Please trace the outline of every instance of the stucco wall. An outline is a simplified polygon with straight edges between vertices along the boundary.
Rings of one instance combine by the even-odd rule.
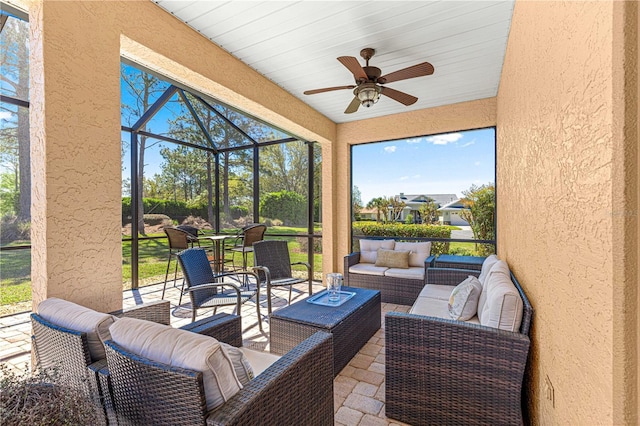
[[[147,0],[125,2],[107,1],[53,1],[11,2],[29,11],[31,31],[31,110],[33,187],[32,228],[32,282],[34,306],[47,297],[61,297],[104,311],[119,309],[122,303],[121,229],[120,76],[120,54],[137,59],[150,68],[166,72],[168,76],[310,140],[318,141],[325,145],[335,138],[335,124],[245,65]],[[332,215],[325,213],[325,244],[331,244],[335,231],[331,222]],[[333,185],[333,174],[323,170],[324,185]]]
[[[617,114],[616,109],[624,99],[624,92],[613,84],[621,78],[620,67],[625,53],[620,54],[621,28],[638,23],[625,21],[618,7],[609,2],[535,2],[517,1],[515,7],[497,102],[497,227],[499,256],[506,259],[528,294],[535,310],[532,334],[532,359],[528,402],[534,424],[621,424],[630,420],[620,402],[633,387],[613,386],[619,381],[628,382],[621,370],[638,370],[628,359],[628,344],[614,328],[629,322],[620,301],[626,295],[636,302],[635,284],[628,274],[629,255],[636,264],[637,256],[621,247],[622,235],[633,230],[625,216],[625,205],[634,194],[628,186],[630,173],[637,180],[637,163],[634,171],[623,153],[636,152],[633,141],[619,134],[629,111]],[[555,406],[546,397],[545,381],[548,377],[554,389]]]
[[[334,154],[337,165],[337,177],[334,190],[335,194],[334,202],[339,213],[334,220],[337,232],[333,248],[334,260],[342,271],[344,255],[350,252],[350,239],[351,229],[350,216],[351,146],[369,142],[383,141],[457,131],[490,127],[496,125],[496,98],[489,98],[480,100],[449,105],[371,119],[339,124],[337,128],[337,141]],[[382,164],[375,164],[374,167],[382,167]]]

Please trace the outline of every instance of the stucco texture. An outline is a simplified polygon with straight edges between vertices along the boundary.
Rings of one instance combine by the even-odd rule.
[[[31,111],[33,188],[32,223],[32,282],[34,307],[46,297],[57,296],[103,311],[119,309],[122,305],[121,203],[120,74],[121,55],[136,59],[146,66],[281,127],[297,133],[301,137],[327,144],[335,138],[335,124],[245,65],[149,1],[36,1],[17,4],[28,9],[31,25]],[[326,216],[324,243],[331,244],[334,231],[330,216]],[[323,171],[323,182],[332,186],[333,176]]]
[[[619,366],[628,362],[619,350],[629,347],[613,330],[625,307],[618,303],[634,284],[623,277],[620,282],[618,268],[627,271],[628,263],[620,260],[620,235],[632,229],[620,218],[625,216],[625,203],[634,195],[618,190],[625,186],[619,175],[638,177],[636,164],[635,172],[627,167],[615,148],[624,147],[632,150],[633,140],[616,137],[620,125],[614,109],[625,100],[615,96],[614,80],[620,77],[616,70],[622,59],[614,54],[620,42],[614,19],[618,13],[611,2],[536,2],[518,1],[515,7],[497,101],[497,221],[498,255],[507,261],[523,285],[535,310],[532,334],[532,351],[527,398],[532,424],[619,424],[628,422],[629,417],[616,401],[624,398],[625,386],[613,386],[622,376]],[[547,400],[544,382],[548,378],[554,389],[555,403]]]

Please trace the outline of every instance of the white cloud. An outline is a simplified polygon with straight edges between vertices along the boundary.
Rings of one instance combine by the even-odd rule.
[[[7,111],[0,111],[0,120],[8,120],[12,117],[12,113]]]
[[[475,144],[476,140],[477,139],[473,139],[473,140],[462,145],[461,144],[461,148],[464,148]]]
[[[419,174],[417,174],[412,177],[413,179],[417,179],[421,177],[421,175]]]
[[[478,166],[482,163],[480,161],[476,161],[474,164],[476,166]]]
[[[460,133],[452,133],[448,134],[444,134],[440,135],[432,136],[425,138],[426,141],[435,145],[446,145],[450,143],[455,143],[464,136]]]
[[[409,144],[417,144],[421,142],[422,142],[423,138],[412,138],[414,139],[410,139],[406,140],[406,143]]]
[[[409,179],[409,176],[403,176],[399,178],[400,181],[404,181]]]
[[[389,146],[384,148],[384,151],[388,153],[392,153],[396,151],[397,147],[395,146]]]

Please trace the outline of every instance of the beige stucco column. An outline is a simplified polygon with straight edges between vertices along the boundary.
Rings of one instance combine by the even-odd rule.
[[[121,210],[121,163],[119,82],[119,33],[100,18],[99,9],[108,5],[92,3],[91,8],[70,2],[39,2],[29,9],[31,34],[30,54],[31,78],[30,98],[32,189],[32,285],[34,307],[46,297],[61,297],[104,312],[121,308],[122,303],[122,277],[120,216],[112,213]],[[100,33],[99,43],[89,35]]]

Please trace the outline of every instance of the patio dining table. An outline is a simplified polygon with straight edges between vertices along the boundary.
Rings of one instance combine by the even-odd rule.
[[[212,242],[214,249],[214,256],[212,264],[215,273],[220,273],[224,271],[224,240],[231,238],[236,238],[236,235],[224,234],[205,235],[207,234],[198,236],[198,240],[208,240]]]

